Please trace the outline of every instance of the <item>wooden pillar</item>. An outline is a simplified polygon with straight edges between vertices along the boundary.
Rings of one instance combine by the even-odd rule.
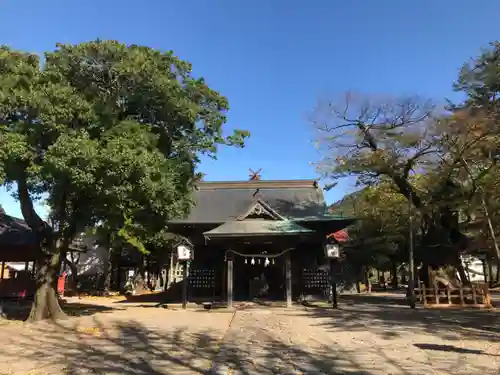
[[[227,305],[228,309],[233,307],[233,259],[232,254],[227,254]]]
[[[151,277],[150,264],[149,257],[146,258],[147,280],[147,285],[148,289],[150,288],[151,284]]]
[[[285,272],[286,300],[286,306],[291,308],[292,304],[292,278],[291,263],[291,259],[290,252],[286,252],[288,253],[285,253]]]
[[[460,298],[460,302],[463,307],[465,304],[464,291],[463,287],[463,283],[460,283],[459,288]]]
[[[188,274],[189,261],[185,261],[187,262],[184,262],[183,273],[182,295],[182,308],[186,310],[188,298],[188,285],[189,281]]]
[[[491,308],[492,306],[491,297],[487,283],[486,282],[483,286],[484,290],[483,288],[484,298],[483,303],[485,306],[486,307]]]
[[[488,283],[488,272],[487,267],[486,260],[487,259],[483,258],[481,260],[483,272],[484,278],[483,278],[485,283]]]
[[[471,283],[472,296],[473,300],[473,304],[476,305],[478,304],[477,297],[476,289],[476,285],[473,283]]]
[[[435,300],[436,305],[438,305],[440,302],[440,294],[438,284],[433,278],[433,285]]]
[[[1,279],[5,278],[4,277],[5,261],[2,261],[1,263],[0,278]]]
[[[221,280],[220,281],[220,291],[221,295],[220,296],[221,300],[227,300],[227,269],[225,265],[225,261],[226,260],[222,259],[222,264],[220,268],[221,272],[220,273]]]
[[[32,261],[32,267],[31,274],[34,279],[36,276],[36,261]]]
[[[332,308],[336,309],[338,308],[337,297],[337,288],[336,277],[335,273],[338,260],[334,259],[330,259],[330,280],[332,296]]]
[[[168,272],[166,276],[166,281],[164,284],[164,290],[168,290],[171,286],[174,281],[174,276],[175,278],[174,271],[174,252],[172,251],[170,252],[169,265]]]
[[[492,287],[493,283],[493,274],[492,259],[488,258],[487,257],[488,275],[488,282],[490,287]]]

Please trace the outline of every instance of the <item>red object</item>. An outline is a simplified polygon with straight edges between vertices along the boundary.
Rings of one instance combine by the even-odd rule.
[[[34,280],[30,279],[13,279],[6,279],[0,280],[0,298],[13,298],[22,299],[29,298],[33,296],[36,288],[36,284]]]
[[[349,239],[347,232],[345,230],[341,230],[336,232],[335,232],[327,236],[329,238],[333,237],[336,241],[340,243],[345,242]]]
[[[64,294],[66,277],[66,272],[64,272],[58,277],[57,286],[57,290],[58,294],[62,295]]]

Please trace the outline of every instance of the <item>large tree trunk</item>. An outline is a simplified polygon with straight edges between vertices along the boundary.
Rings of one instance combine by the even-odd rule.
[[[33,322],[47,319],[56,320],[65,318],[66,316],[59,304],[58,297],[56,292],[57,288],[57,276],[60,269],[61,261],[61,253],[58,251],[49,256],[45,255],[40,259],[36,274],[36,284],[37,288],[28,321]]]
[[[406,284],[408,283],[407,276],[408,276],[407,273],[408,273],[406,269],[403,267],[402,266],[400,270],[401,278],[401,282],[402,284]]]
[[[372,290],[372,286],[370,276],[370,268],[365,266],[363,269],[364,279],[366,288],[366,292],[370,294]]]
[[[26,173],[25,169],[20,169],[17,181],[18,195],[21,210],[23,217],[29,226],[37,236],[39,243],[39,253],[40,257],[36,268],[36,290],[34,299],[28,321],[36,321],[47,319],[57,320],[66,317],[60,306],[56,292],[57,288],[57,275],[60,270],[62,258],[60,248],[55,246],[54,235],[53,229],[36,213],[29,190]],[[49,254],[45,253],[44,250],[50,250]]]
[[[397,264],[394,262],[392,262],[391,265],[391,285],[393,289],[397,289],[398,287],[398,279]]]
[[[104,265],[104,281],[103,290],[105,294],[109,294],[109,293],[111,289],[111,283],[113,267],[112,254],[113,253],[111,248],[108,248],[108,253],[107,260]]]
[[[492,259],[487,258],[486,260],[487,272],[487,281],[490,287],[492,287],[494,280],[492,263]]]
[[[460,279],[463,285],[464,284],[470,284],[470,281],[465,271],[465,269],[462,261],[460,257],[459,255],[455,265],[457,270],[459,274]]]
[[[111,289],[111,281],[113,272],[113,268],[114,258],[113,260],[114,253],[112,245],[111,234],[108,234],[106,243],[107,249],[107,258],[104,265],[104,277],[103,290],[105,294],[109,294],[109,293]]]
[[[482,200],[482,203],[486,218],[487,219],[488,227],[492,241],[494,246],[492,250],[493,255],[497,262],[497,264],[500,264],[500,248],[497,241],[496,236],[494,229],[489,212],[486,201],[484,192],[481,196]]]
[[[70,268],[72,285],[71,285],[74,290],[74,292],[78,294],[79,293],[78,276],[78,270],[74,260],[74,258],[71,254],[71,260],[67,259],[67,257],[64,258],[64,264],[68,266]]]

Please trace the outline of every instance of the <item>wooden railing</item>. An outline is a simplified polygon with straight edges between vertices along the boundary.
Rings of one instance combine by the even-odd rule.
[[[431,287],[426,286],[422,281],[416,291],[421,303],[425,306],[462,306],[485,307],[490,308],[492,305],[491,295],[487,283],[472,283],[471,285],[465,286],[461,284],[457,287],[450,286],[450,284],[444,287],[439,287],[436,283]]]

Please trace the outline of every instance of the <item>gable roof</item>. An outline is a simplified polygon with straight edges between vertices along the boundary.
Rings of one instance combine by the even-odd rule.
[[[28,246],[37,244],[36,239],[34,234],[31,229],[24,220],[20,219],[4,214],[0,213],[0,246]]]
[[[197,189],[194,193],[195,204],[187,218],[173,222],[176,223],[222,223],[236,219],[247,212],[249,208],[255,200],[255,195],[258,194],[260,200],[270,207],[276,213],[286,219],[299,220],[314,217],[323,217],[326,213],[326,207],[323,192],[315,180],[258,180],[256,181],[201,182],[197,185]]]
[[[5,214],[0,213],[0,247],[9,249],[15,246],[38,248],[39,244],[35,234],[24,220]],[[70,245],[70,250],[75,251],[81,251],[83,246],[79,244],[79,240],[75,239]],[[2,256],[0,253],[0,259]],[[15,259],[15,254],[13,256]]]
[[[260,199],[256,199],[251,205],[245,213],[241,215],[236,219],[240,221],[244,220],[250,216],[254,215],[261,216],[266,216],[275,220],[284,220],[285,218],[279,214],[263,201]]]

